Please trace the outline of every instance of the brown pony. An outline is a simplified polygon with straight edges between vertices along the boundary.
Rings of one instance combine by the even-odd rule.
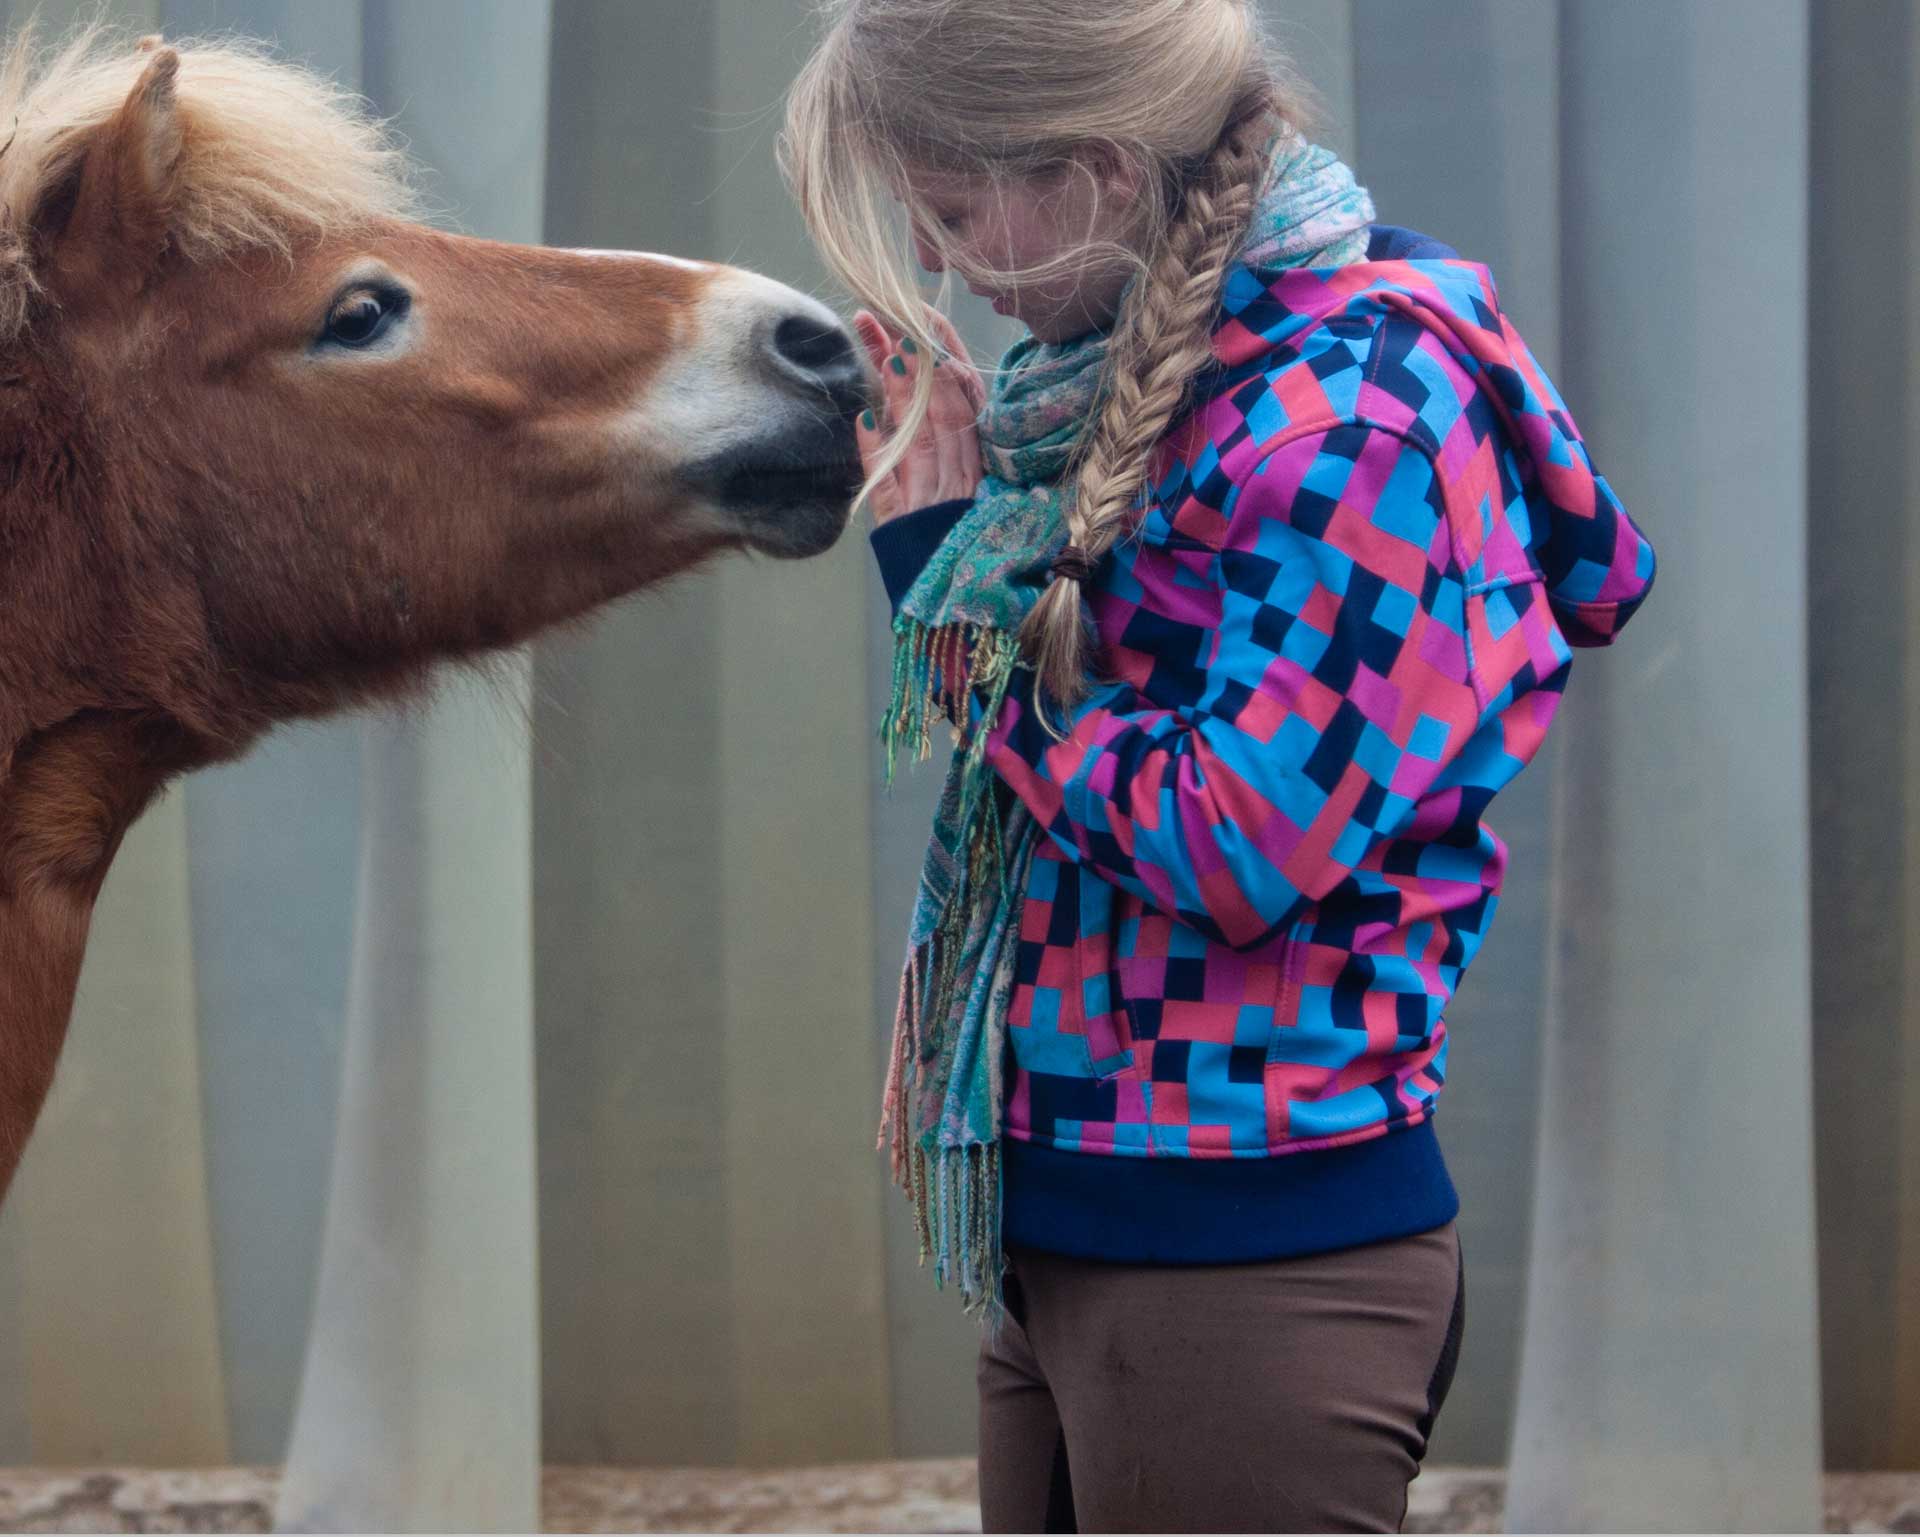
[[[96,32],[48,57],[22,40],[0,64],[0,849],[0,1190],[3,1194],[54,1074],[97,892],[128,827],[170,777],[241,753],[271,725],[401,692],[438,659],[481,656],[732,547],[796,558],[826,550],[842,532],[859,474],[851,423],[869,385],[851,340],[828,310],[787,288],[734,268],[657,257],[511,246],[441,233],[418,222],[403,160],[356,101],[325,82],[241,46],[118,42]]]

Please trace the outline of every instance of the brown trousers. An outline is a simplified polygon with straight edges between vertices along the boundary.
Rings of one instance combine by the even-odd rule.
[[[1252,1264],[1178,1267],[1111,1265],[1018,1248],[1010,1255],[1007,1319],[980,1354],[980,1480],[986,1532],[1248,1532],[1397,1531],[1434,1421],[1453,1377],[1464,1313],[1459,1244],[1453,1223],[1428,1233],[1335,1252]]]

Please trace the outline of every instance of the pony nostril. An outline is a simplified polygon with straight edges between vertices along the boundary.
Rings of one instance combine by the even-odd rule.
[[[810,390],[823,393],[841,413],[850,418],[869,404],[869,380],[862,356],[852,335],[836,321],[822,314],[790,314],[776,325],[771,335],[770,348],[777,369]]]
[[[857,366],[852,338],[836,323],[826,323],[815,317],[794,315],[780,321],[773,334],[773,348],[781,359],[809,374],[824,376],[838,373]]]

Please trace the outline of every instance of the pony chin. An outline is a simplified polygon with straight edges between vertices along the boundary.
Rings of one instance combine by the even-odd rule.
[[[681,484],[712,526],[769,557],[799,559],[823,553],[838,541],[850,521],[851,507],[861,485],[860,466],[850,442],[846,459],[811,459],[795,454],[780,454],[778,442],[758,441],[732,453],[724,452],[682,470]]]
[[[749,544],[762,553],[781,559],[800,559],[824,553],[838,542],[849,521],[849,501],[830,503],[812,502],[779,508],[770,522],[753,526],[746,535]]]

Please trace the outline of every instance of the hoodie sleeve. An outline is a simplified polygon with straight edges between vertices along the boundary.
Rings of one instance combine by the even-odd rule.
[[[1610,645],[1651,592],[1656,571],[1653,546],[1633,522],[1603,476],[1593,468],[1586,449],[1562,409],[1558,413],[1570,429],[1558,442],[1568,458],[1577,462],[1592,493],[1571,509],[1556,502],[1548,533],[1538,552],[1553,612],[1563,634],[1572,644],[1588,647]]]
[[[1074,712],[1064,741],[1051,736],[1034,715],[1030,693],[1009,699],[989,739],[989,761],[1063,853],[1217,941],[1240,949],[1259,945],[1328,893],[1384,841],[1411,830],[1442,837],[1446,826],[1417,826],[1422,801],[1445,773],[1471,784],[1501,772],[1473,760],[1483,719],[1511,705],[1515,690],[1550,680],[1522,632],[1545,644],[1549,630],[1538,586],[1500,589],[1496,615],[1486,610],[1491,594],[1473,595],[1456,558],[1441,482],[1427,451],[1390,429],[1343,424],[1302,433],[1276,446],[1234,495],[1205,592],[1190,584],[1203,641],[1196,655],[1190,626],[1156,628],[1141,609],[1127,644],[1152,655],[1151,674],[1108,686]],[[1477,636],[1494,659],[1495,676],[1474,662]]]
[[[971,497],[932,504],[877,523],[868,535],[893,614],[898,617],[900,606],[942,542],[973,505]]]

